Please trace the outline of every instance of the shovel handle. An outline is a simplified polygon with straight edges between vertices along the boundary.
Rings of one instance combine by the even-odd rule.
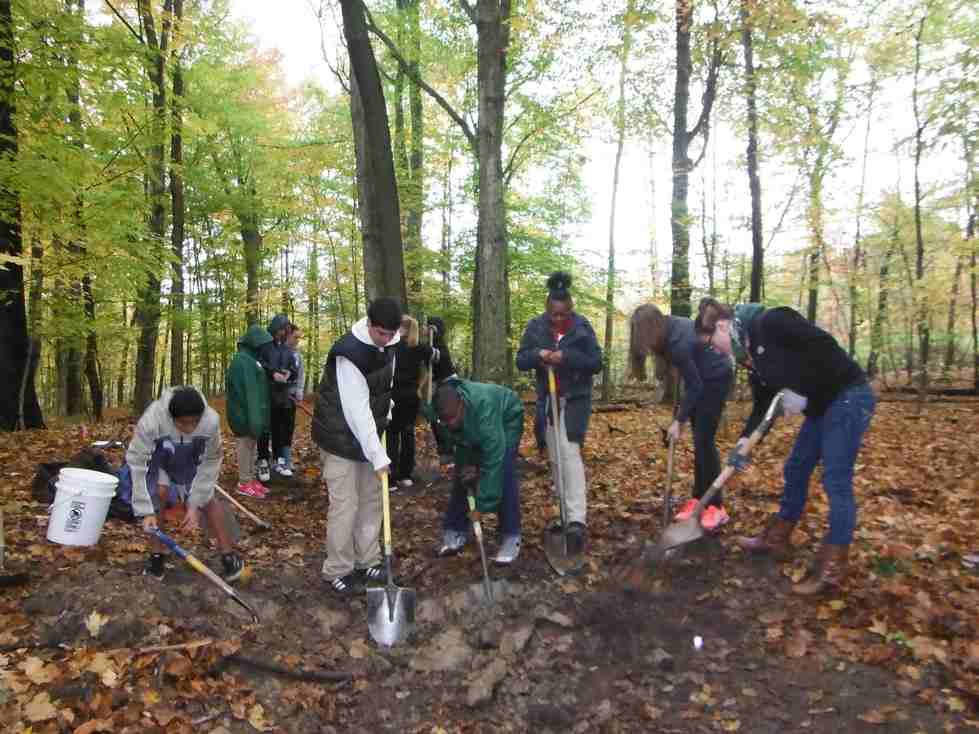
[[[779,391],[771,402],[762,421],[749,436],[747,442],[737,451],[740,456],[748,456],[770,427],[777,415],[783,399],[783,392]],[[707,491],[701,498],[691,517],[699,518],[704,508],[736,471],[733,466],[726,466]]]
[[[271,524],[263,520],[246,508],[231,495],[221,487],[219,485],[215,485],[215,489],[227,500],[244,514],[261,527],[268,529],[272,527]]]
[[[382,496],[383,534],[384,550],[385,556],[390,557],[392,553],[392,541],[390,509],[389,472],[385,470],[381,474]],[[382,446],[386,449],[386,431],[381,438]]]

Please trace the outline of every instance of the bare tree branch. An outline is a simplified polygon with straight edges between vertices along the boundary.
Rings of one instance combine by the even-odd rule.
[[[112,4],[109,0],[103,0],[117,18],[126,26],[133,35],[141,44],[145,42],[141,34],[136,31],[133,27],[117,9]]]
[[[469,18],[471,22],[475,25],[477,24],[477,15],[474,6],[470,4],[467,0],[458,0],[460,6]]]
[[[445,98],[423,80],[413,67],[409,64],[393,42],[375,23],[369,10],[365,4],[364,9],[368,30],[381,40],[398,63],[402,71],[428,94],[456,123],[460,128],[465,136],[474,155],[478,157],[478,139],[469,124],[451,105]]]

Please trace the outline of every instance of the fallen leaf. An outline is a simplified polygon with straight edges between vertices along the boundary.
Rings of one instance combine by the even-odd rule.
[[[72,734],[93,734],[96,732],[112,732],[114,729],[111,719],[92,719],[77,727]]]
[[[882,637],[886,638],[889,632],[886,621],[878,618],[873,618],[872,623],[868,630]]]
[[[265,719],[265,714],[263,706],[260,704],[256,704],[250,708],[248,714],[248,721],[251,726],[258,731],[267,731],[273,728]]]
[[[91,614],[85,619],[85,626],[89,633],[93,637],[98,637],[102,628],[109,619],[109,617],[101,615],[97,610],[93,610]]]
[[[42,685],[51,681],[55,677],[51,674],[56,672],[55,666],[46,666],[44,662],[39,658],[35,657],[29,657],[18,665],[31,682],[37,685]]]
[[[357,659],[361,659],[366,657],[371,653],[367,643],[360,639],[355,639],[351,644],[349,652],[350,657]]]
[[[804,629],[799,629],[790,637],[786,641],[785,647],[787,656],[791,658],[802,658],[807,652],[809,643],[811,642],[813,637],[811,633]]]
[[[28,720],[35,723],[54,718],[57,716],[57,711],[53,705],[47,692],[40,692],[24,707],[24,714]]]
[[[759,615],[759,621],[768,626],[783,622],[788,618],[788,613],[784,610],[769,610]]]

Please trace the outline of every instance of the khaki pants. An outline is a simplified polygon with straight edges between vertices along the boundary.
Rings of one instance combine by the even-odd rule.
[[[248,437],[237,437],[237,449],[239,469],[239,483],[243,484],[255,480],[255,468],[257,453],[257,442],[254,438]]]
[[[585,474],[580,443],[568,442],[565,421],[565,412],[566,401],[561,399],[559,427],[560,438],[558,439],[552,424],[548,421],[546,435],[547,448],[553,476],[555,477],[556,457],[554,449],[556,442],[560,439],[561,468],[561,477],[563,482],[568,522],[576,522],[586,524],[587,503]],[[554,498],[559,502],[559,497]]]
[[[382,519],[381,486],[370,463],[348,460],[321,450],[322,473],[329,492],[329,505],[326,544],[327,557],[322,565],[322,576],[329,581],[346,575],[357,569],[370,568],[381,561],[380,534]]]

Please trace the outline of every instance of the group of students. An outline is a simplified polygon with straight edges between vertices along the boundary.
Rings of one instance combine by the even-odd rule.
[[[267,497],[269,490],[263,482],[269,482],[273,472],[282,477],[292,477],[294,472],[292,442],[295,429],[296,406],[304,399],[305,370],[298,346],[302,331],[284,315],[274,316],[267,330],[257,325],[251,326],[238,342],[238,349],[225,375],[225,392],[228,423],[237,440],[239,472],[238,493],[260,499]]]
[[[366,315],[331,347],[318,385],[312,430],[329,496],[325,558],[320,574],[334,592],[345,596],[381,579],[381,481],[387,476],[395,486],[410,486],[414,457],[414,433],[426,368],[431,371],[434,387],[435,432],[444,463],[454,462],[454,475],[437,556],[459,553],[472,536],[467,493],[474,494],[476,513],[499,513],[499,547],[495,562],[508,565],[519,558],[521,542],[521,505],[516,460],[524,426],[524,404],[511,388],[461,379],[455,374],[441,321],[428,319],[433,331],[429,345],[419,343],[418,326],[392,298],[371,301]],[[663,315],[654,305],[640,306],[631,317],[629,354],[633,375],[644,379],[646,358],[657,359],[657,372],[673,368],[685,387],[668,432],[673,441],[682,440],[686,423],[692,425],[695,467],[692,495],[675,517],[688,518],[722,468],[715,437],[733,378],[733,361],[747,369],[755,405],[727,462],[742,471],[749,461],[738,452],[780,390],[784,413],[806,415],[785,468],[781,506],[759,535],[738,540],[745,551],[783,556],[805,506],[810,476],[819,462],[823,463],[823,482],[830,501],[829,530],[808,578],[793,588],[799,594],[815,594],[842,585],[857,518],[852,483],[857,453],[874,411],[875,399],[862,370],[829,334],[790,309],[743,304],[733,307],[704,298],[694,319]],[[592,409],[592,379],[603,368],[602,353],[589,320],[574,311],[570,275],[556,272],[548,279],[544,313],[527,323],[516,359],[518,369],[536,372],[538,441],[552,465],[560,458],[567,513],[569,549],[582,553],[587,541],[587,484],[582,453]],[[127,458],[133,470],[134,510],[148,528],[156,525],[161,499],[175,492],[187,502],[186,528],[196,528],[203,511],[222,555],[226,579],[236,578],[243,565],[217,521],[212,489],[221,465],[219,418],[193,387],[168,390],[141,418]],[[254,456],[253,441],[262,435],[264,416],[277,410],[274,397],[261,401],[262,385],[274,392],[290,384],[291,364],[266,357],[269,343],[288,345],[289,324],[280,337],[254,326],[245,334],[228,374],[228,418],[239,443],[239,462],[243,480]],[[730,520],[719,493],[700,518],[705,529],[715,530]],[[556,421],[547,400],[550,370],[554,371],[559,409]],[[273,420],[272,451],[281,458],[285,432],[277,442]]]

